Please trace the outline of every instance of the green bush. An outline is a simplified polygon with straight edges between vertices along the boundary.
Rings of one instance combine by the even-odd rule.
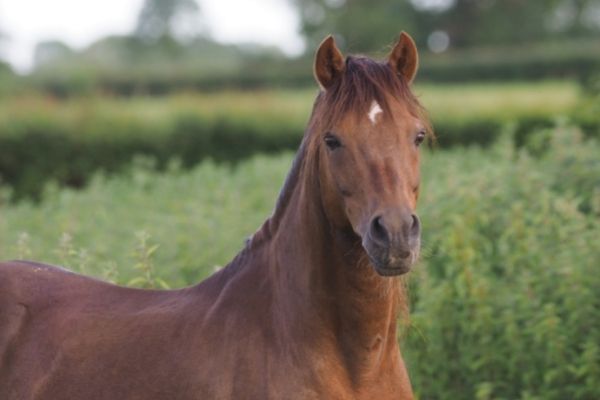
[[[227,263],[243,245],[246,237],[253,233],[267,216],[274,203],[283,178],[291,163],[290,154],[271,158],[259,156],[233,167],[207,160],[190,171],[183,172],[179,163],[171,162],[163,173],[155,172],[155,161],[145,157],[137,157],[132,165],[116,177],[107,178],[104,174],[96,174],[84,190],[62,189],[53,184],[46,186],[42,202],[23,201],[9,205],[0,201],[0,259],[25,258],[44,260],[81,270],[82,258],[86,273],[104,276],[109,272],[112,279],[125,284],[137,276],[135,252],[139,236],[150,236],[149,245],[160,245],[154,256],[155,275],[173,286],[181,286],[195,282],[211,273],[215,267]]]
[[[404,331],[401,344],[415,390],[420,399],[561,399],[583,400],[600,398],[600,277],[598,273],[600,213],[600,146],[594,141],[584,142],[577,129],[561,128],[550,135],[547,149],[535,158],[503,139],[488,149],[462,148],[424,152],[422,196],[418,210],[423,222],[422,260],[411,274],[412,324]],[[233,168],[208,161],[186,173],[171,163],[165,173],[157,174],[148,159],[139,159],[127,173],[108,179],[98,174],[82,192],[48,186],[41,203],[24,202],[0,206],[0,259],[26,257],[55,263],[126,284],[181,286],[194,283],[231,259],[270,212],[291,160],[290,154],[273,158],[256,157]]]
[[[427,169],[421,212],[425,236],[422,263],[412,278],[412,327],[408,331],[403,347],[419,399],[594,399],[600,397],[600,276],[597,272],[600,249],[598,234],[600,226],[600,147],[594,143],[584,143],[576,129],[560,129],[553,134],[541,159],[533,159],[525,152],[514,152],[508,145],[497,146],[485,156],[474,151],[456,150],[452,156],[440,154],[436,166],[443,162],[443,169]]]
[[[495,142],[502,133],[502,128],[506,127],[508,122],[502,118],[484,117],[475,115],[471,118],[433,118],[432,122],[436,137],[436,145],[445,148],[456,146],[468,146],[470,145],[487,146]]]
[[[26,115],[22,118],[14,117],[8,118],[0,128],[0,178],[13,188],[16,198],[29,197],[38,198],[46,182],[53,181],[63,185],[82,187],[95,171],[116,172],[130,164],[135,155],[149,156],[157,160],[157,169],[164,169],[170,159],[180,159],[185,167],[191,167],[207,157],[218,161],[234,162],[257,153],[270,153],[295,149],[299,143],[304,128],[293,119],[283,116],[243,114],[231,117],[226,115],[177,110],[163,117],[148,119],[144,114],[109,114],[93,109],[78,110],[74,117],[59,117],[43,112],[38,116]]]
[[[597,111],[592,111],[593,107],[599,110],[598,104],[594,101],[590,101],[590,105],[585,106],[582,102],[582,108],[577,109],[569,114],[557,115],[550,114],[544,115],[539,114],[535,115],[525,115],[520,117],[517,121],[514,133],[515,143],[516,147],[525,147],[530,149],[532,144],[532,140],[537,140],[536,138],[541,132],[553,132],[555,127],[563,126],[566,124],[578,125],[586,138],[600,138],[600,114],[596,114]]]

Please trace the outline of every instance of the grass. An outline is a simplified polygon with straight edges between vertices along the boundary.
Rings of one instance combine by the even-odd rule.
[[[548,81],[535,83],[530,82],[450,85],[436,85],[430,84],[416,85],[415,91],[434,119],[455,118],[467,118],[474,115],[497,118],[498,115],[509,120],[524,114],[538,114],[546,115],[550,113],[558,115],[570,112],[578,103],[580,96],[580,90],[574,82],[562,81]]]

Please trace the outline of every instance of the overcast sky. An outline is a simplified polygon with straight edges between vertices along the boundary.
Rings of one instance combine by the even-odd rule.
[[[8,60],[18,71],[26,72],[31,66],[35,44],[43,40],[60,40],[75,48],[85,47],[97,39],[110,34],[122,34],[130,32],[135,25],[137,15],[144,0],[0,0],[0,31],[6,35],[7,39],[0,47],[3,58]],[[294,11],[287,0],[200,0],[201,11],[209,32],[214,39],[227,43],[254,42],[278,46],[288,54],[299,54],[303,48],[303,41],[298,33],[299,23]]]

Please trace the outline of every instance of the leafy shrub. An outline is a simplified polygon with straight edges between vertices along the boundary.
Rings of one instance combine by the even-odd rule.
[[[166,281],[171,286],[180,286],[193,283],[212,272],[215,267],[224,265],[243,245],[245,238],[258,228],[275,202],[280,184],[291,162],[288,154],[274,158],[255,157],[234,167],[207,160],[190,171],[183,172],[178,162],[169,163],[163,173],[156,172],[155,160],[137,156],[133,164],[120,174],[109,179],[103,174],[96,174],[84,190],[62,189],[54,184],[47,185],[40,202],[22,201],[15,204],[0,205],[0,259],[16,258],[22,255],[80,270],[80,254],[85,253],[88,260],[86,273],[104,276],[107,269],[112,279],[126,285],[141,274],[133,267],[140,263],[139,249],[141,232],[151,237],[149,248],[159,245],[152,255],[154,281]]]
[[[424,231],[423,262],[414,275],[412,325],[403,347],[419,398],[427,399],[591,399],[600,397],[600,276],[597,272],[600,249],[598,234],[600,226],[600,160],[597,156],[600,147],[596,144],[584,144],[574,129],[558,130],[551,136],[548,150],[539,161],[522,152],[515,153],[508,145],[498,146],[485,156],[466,150],[458,150],[451,156],[442,153],[436,163],[439,167],[443,159],[443,169],[431,169],[425,178],[424,197],[421,207]]]
[[[600,213],[600,146],[592,141],[584,142],[576,129],[560,128],[551,135],[547,150],[537,158],[517,149],[505,137],[489,149],[461,148],[424,154],[422,198],[419,207],[424,232],[422,261],[411,274],[412,325],[404,332],[402,347],[417,395],[423,399],[564,399],[583,400],[600,398],[600,277],[598,273]],[[273,207],[278,189],[291,162],[291,154],[272,158],[255,157],[232,168],[207,161],[188,172],[182,172],[177,164],[169,164],[165,173],[157,174],[150,160],[139,158],[126,174],[109,179],[97,174],[85,191],[76,191],[49,186],[39,205],[25,201],[0,207],[0,260],[22,256],[59,263],[122,283],[137,283],[140,272],[133,266],[144,263],[142,284],[167,282],[172,287],[194,283],[231,259],[242,246],[245,238],[258,228]],[[140,230],[153,238],[140,247]]]

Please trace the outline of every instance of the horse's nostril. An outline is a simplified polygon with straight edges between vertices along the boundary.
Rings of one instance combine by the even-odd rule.
[[[383,224],[381,216],[377,216],[372,219],[371,226],[371,236],[375,241],[386,244],[389,242],[389,238],[387,230]]]
[[[420,222],[418,217],[414,214],[412,214],[412,226],[411,224],[410,232],[412,236],[416,236],[419,235],[420,231]]]

